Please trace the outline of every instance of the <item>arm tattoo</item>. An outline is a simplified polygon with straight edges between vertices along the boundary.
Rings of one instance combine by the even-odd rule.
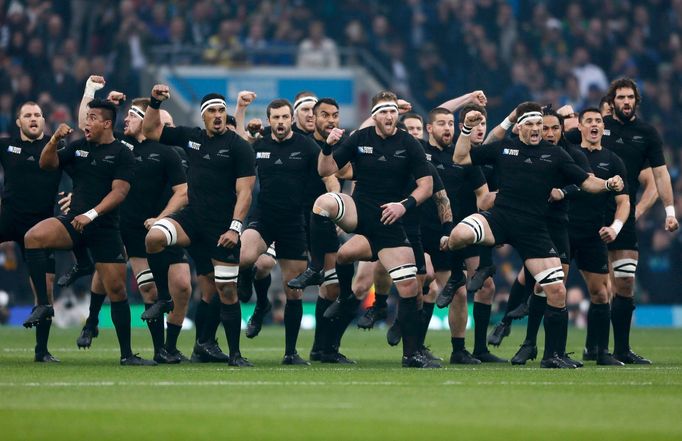
[[[445,190],[442,190],[434,193],[432,197],[437,207],[439,219],[440,219],[441,223],[449,222],[453,221],[451,208],[450,201]]]

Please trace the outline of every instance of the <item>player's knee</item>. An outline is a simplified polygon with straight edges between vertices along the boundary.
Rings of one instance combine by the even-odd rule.
[[[345,214],[346,208],[343,198],[337,193],[326,193],[315,200],[313,207],[312,212],[320,216],[331,219],[332,221],[337,222],[341,220]]]
[[[608,303],[609,299],[609,294],[606,286],[604,286],[590,291],[590,299],[591,303],[598,304],[604,304]]]
[[[145,249],[148,254],[153,254],[161,252],[165,248],[166,244],[166,236],[162,232],[157,229],[151,229],[147,234],[145,238]]]
[[[347,249],[345,249],[342,246],[337,254],[337,263],[342,264],[349,264],[354,262],[354,257],[352,253]]]
[[[455,250],[463,248],[467,246],[475,243],[476,236],[472,229],[468,226],[460,222],[455,227],[452,231],[448,239],[448,246],[450,250]]]
[[[117,281],[112,283],[108,286],[106,290],[109,297],[112,302],[122,301],[126,299],[127,297],[125,285],[122,281]]]
[[[216,283],[217,288],[218,286],[218,291],[220,298],[221,303],[230,305],[235,304],[239,301],[236,286],[233,284],[220,284]]]
[[[395,285],[401,297],[411,297],[417,294],[418,287],[416,277],[417,269],[414,264],[403,264],[388,270],[388,273]]]
[[[24,237],[24,243],[26,248],[40,248],[41,244],[45,242],[47,238],[47,234],[43,229],[34,227],[28,230]]]

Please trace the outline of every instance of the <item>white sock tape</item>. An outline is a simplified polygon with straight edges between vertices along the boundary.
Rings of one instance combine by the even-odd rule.
[[[150,269],[146,269],[146,270],[141,271],[136,275],[136,279],[138,286],[139,287],[154,282],[154,278],[152,273]]]
[[[171,246],[177,244],[177,231],[173,223],[169,219],[164,218],[156,221],[150,229],[155,229],[159,230],[165,234],[167,246]]]
[[[338,284],[338,278],[337,273],[335,269],[331,269],[324,272],[324,281],[321,285],[321,286],[325,286],[333,284]]]
[[[265,254],[269,255],[274,259],[278,258],[277,257],[276,254],[275,243],[272,243],[267,249]]]
[[[636,259],[626,258],[617,260],[612,263],[613,272],[615,278],[622,278],[635,277],[636,269],[637,271],[638,262]]]

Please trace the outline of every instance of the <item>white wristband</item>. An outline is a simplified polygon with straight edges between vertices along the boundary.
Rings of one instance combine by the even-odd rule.
[[[83,214],[83,215],[87,217],[92,221],[98,217],[99,215],[96,211],[95,209],[90,209],[90,210]]]
[[[669,217],[676,217],[675,208],[673,205],[670,205],[665,207],[666,216]]]
[[[604,181],[605,183],[605,189],[608,191],[612,191],[611,186],[610,188],[609,183],[608,179]]]
[[[229,229],[230,230],[236,231],[239,235],[241,235],[243,227],[243,223],[240,221],[236,219],[235,219],[231,221],[231,223]]]
[[[461,131],[461,135],[464,136],[470,136],[472,129],[472,128],[465,125],[463,125]]]
[[[94,82],[89,79],[86,82],[86,88],[85,86],[84,96],[90,98],[94,98],[95,96],[96,91],[101,89],[105,86],[103,84]]]
[[[623,226],[623,222],[617,219],[615,219],[611,225],[610,227],[616,232],[616,234],[617,236],[620,232]]]
[[[500,123],[500,127],[502,127],[505,131],[512,127],[513,123],[510,121],[508,117],[504,117],[506,118]]]

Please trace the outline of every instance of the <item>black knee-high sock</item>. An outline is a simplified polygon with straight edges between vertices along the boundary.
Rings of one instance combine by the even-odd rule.
[[[302,304],[302,300],[287,299],[285,306],[284,316],[285,330],[285,355],[290,355],[296,353],[296,345],[301,323],[303,311]]]
[[[202,343],[215,340],[217,330],[221,322],[220,318],[221,304],[219,295],[215,294],[209,304],[208,313],[207,311],[206,320],[200,341]]]
[[[596,319],[596,312],[594,303],[590,302],[587,315],[587,323],[586,336],[585,347],[588,351],[592,352],[596,349],[597,345],[597,331],[594,326],[598,326],[595,321]]]
[[[412,356],[419,348],[419,335],[420,311],[417,304],[416,297],[404,298],[401,297],[399,303],[398,319],[402,334],[403,348],[403,356]]]
[[[465,338],[461,337],[452,337],[451,339],[451,343],[453,352],[461,351],[465,349]]]
[[[168,284],[168,273],[171,262],[169,257],[169,253],[165,250],[161,251],[160,253],[148,254],[148,263],[154,277],[154,282],[156,286],[158,294],[158,299],[161,301],[167,301],[171,299]]]
[[[125,300],[117,302],[111,302],[111,318],[115,328],[122,358],[128,357],[132,355],[131,344],[131,316],[129,304],[127,298]]]
[[[614,353],[621,354],[630,350],[629,337],[633,311],[634,311],[634,299],[630,297],[626,297],[616,294],[613,299],[611,314],[611,320],[613,325],[614,337]]]
[[[517,278],[513,284],[510,290],[509,298],[506,306],[505,315],[501,321],[507,324],[511,324],[512,318],[508,317],[507,313],[513,310],[523,302],[525,295],[525,285],[521,285]],[[526,279],[526,285],[528,282]]]
[[[240,343],[241,321],[242,317],[241,312],[241,306],[239,302],[232,304],[221,304],[220,318],[223,325],[229,349],[229,355],[231,356],[240,353]]]
[[[256,279],[252,282],[256,292],[256,307],[262,309],[266,308],[269,302],[268,297],[268,291],[271,285],[271,281],[272,279],[270,273],[267,276],[261,279]]]
[[[547,303],[546,297],[540,296],[533,294],[530,299],[528,320],[527,327],[525,342],[536,346],[538,332],[544,315]]]
[[[475,330],[474,350],[474,354],[480,354],[488,352],[486,336],[491,314],[491,305],[478,302],[474,302],[473,310],[473,314]]]
[[[36,339],[35,354],[44,354],[48,352],[48,347],[47,347],[52,320],[41,320],[36,327]]]
[[[182,328],[182,325],[176,325],[171,323],[167,323],[166,337],[165,346],[166,350],[172,353],[177,351],[177,341]]]
[[[73,248],[72,252],[76,260],[76,263],[79,268],[85,268],[95,266],[91,258],[87,248],[88,247],[77,247]]]
[[[155,354],[163,347],[164,343],[164,322],[161,318],[160,320],[150,320],[146,321],[151,336]],[[151,304],[144,304],[145,311],[151,307]]]
[[[333,302],[318,296],[315,309],[315,318],[316,322],[315,327],[314,340],[312,350],[313,351],[327,350],[328,346],[330,343],[330,320],[324,317],[324,313],[326,310]]]
[[[427,334],[429,326],[433,313],[434,307],[434,303],[423,302],[421,318],[420,330],[419,343],[419,347],[423,347],[425,343],[425,338]]]
[[[375,296],[374,300],[373,307],[380,309],[388,307],[387,306],[388,294],[376,292],[375,290]]]
[[[560,331],[557,338],[557,351],[560,356],[566,354],[567,339],[569,319],[568,310],[565,306],[561,315],[561,323],[559,329]]]
[[[333,222],[327,217],[321,216],[312,212],[310,215],[310,268],[318,272],[323,270],[324,266],[324,261],[325,251],[324,244],[326,243],[324,239],[329,235],[329,232],[335,229]]]
[[[339,297],[339,301],[345,301],[355,296],[354,295],[352,289],[352,283],[354,272],[354,264],[351,263],[347,264],[343,264],[336,262],[336,270],[339,283],[340,292]]]
[[[106,294],[102,294],[96,293],[91,291],[90,296],[89,315],[86,321],[86,326],[93,328],[98,326],[99,320],[99,315],[102,306],[106,298]]]
[[[34,286],[38,305],[45,305],[49,304],[47,290],[46,275],[48,271],[48,250],[44,249],[25,249],[24,253],[30,276]]]
[[[201,338],[205,324],[206,324],[207,314],[209,314],[210,305],[202,299],[198,303],[194,318],[195,330],[195,342],[200,342]]]
[[[493,265],[493,261],[492,257],[493,249],[492,247],[480,247],[479,260],[479,268],[481,268]]]
[[[349,325],[355,317],[360,301],[354,296],[345,301],[344,310],[341,317],[331,321],[332,335],[332,342],[331,349],[334,351],[338,351],[343,336]]]
[[[546,305],[544,316],[545,339],[544,358],[550,358],[554,353],[558,353],[561,343],[560,341],[562,333],[563,316],[567,314],[567,308],[558,308],[548,305]]]
[[[610,328],[610,306],[608,303],[602,304],[597,304],[591,303],[590,310],[593,311],[592,316],[592,323],[593,331],[592,329],[594,347],[598,353],[608,353]]]

